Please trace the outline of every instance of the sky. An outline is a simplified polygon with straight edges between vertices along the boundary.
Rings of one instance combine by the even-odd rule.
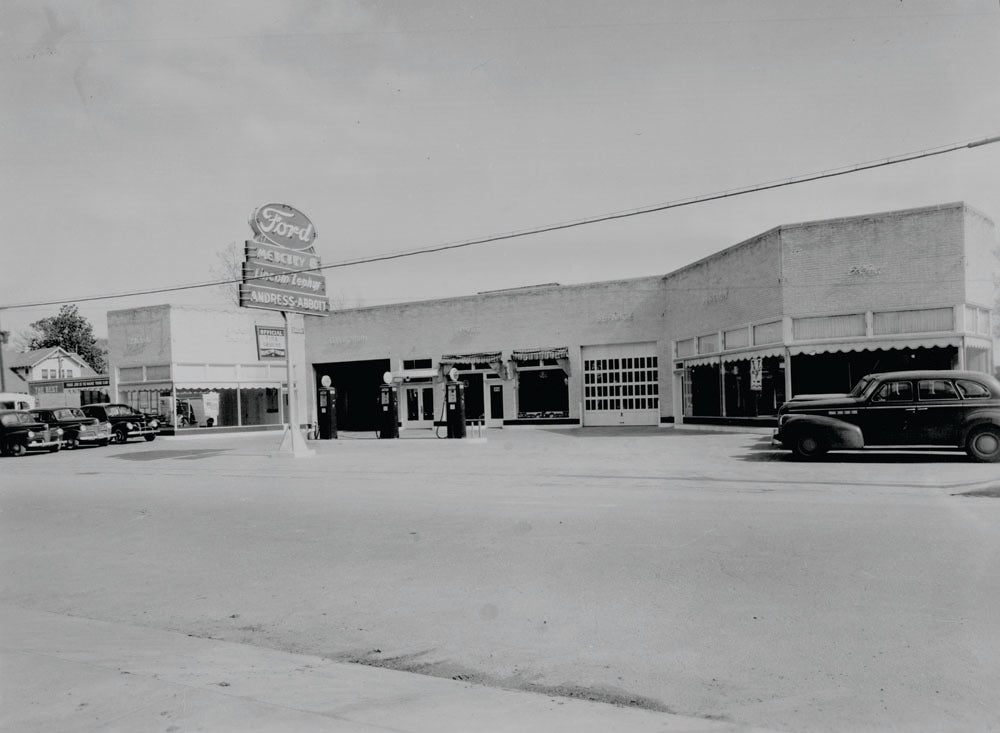
[[[823,171],[1000,134],[1000,2],[996,0],[695,0],[536,0],[325,1],[321,0],[5,0],[0,28],[0,310],[0,327],[18,334],[60,306],[8,307],[210,281],[220,276],[220,255],[252,236],[247,217],[261,203],[285,202],[308,214],[318,231],[315,248],[324,265],[540,227]],[[664,274],[779,225],[965,200],[1000,223],[1000,143],[841,177],[477,247],[327,271],[327,288],[336,306],[366,306],[554,282],[565,284]],[[224,305],[228,294],[217,288],[78,304],[99,337],[107,335],[106,311],[165,302]]]

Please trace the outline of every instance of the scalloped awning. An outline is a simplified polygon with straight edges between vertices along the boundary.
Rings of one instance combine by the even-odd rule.
[[[918,338],[894,340],[873,340],[825,343],[789,346],[790,355],[813,355],[825,353],[834,353],[901,349],[957,347],[961,346],[962,340],[960,336],[943,337]]]
[[[511,355],[512,360],[517,361],[524,361],[550,359],[568,359],[568,347],[546,347],[548,348],[526,349],[518,349],[513,351]]]

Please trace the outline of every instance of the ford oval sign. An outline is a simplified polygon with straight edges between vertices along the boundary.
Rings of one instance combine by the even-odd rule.
[[[295,250],[311,250],[316,234],[315,228],[307,216],[288,204],[269,203],[256,208],[250,217],[250,226],[259,239],[265,242]]]

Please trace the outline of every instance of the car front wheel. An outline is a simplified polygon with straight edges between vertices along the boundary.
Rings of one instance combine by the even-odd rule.
[[[156,436],[153,434],[149,434],[144,436],[145,440],[148,442],[150,442],[154,440]]]
[[[128,438],[127,433],[123,430],[115,430],[113,436],[115,442],[121,444],[125,444]]]
[[[1000,462],[1000,429],[990,426],[974,429],[969,435],[966,442],[966,452],[976,460],[984,462]]]
[[[791,449],[796,458],[803,459],[812,459],[821,456],[827,452],[829,448],[825,441],[813,433],[806,432],[798,435],[791,442]]]

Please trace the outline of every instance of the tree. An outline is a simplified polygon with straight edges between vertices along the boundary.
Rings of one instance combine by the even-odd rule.
[[[80,356],[98,373],[104,373],[107,368],[105,354],[98,344],[89,321],[79,313],[77,305],[65,305],[60,308],[58,315],[42,319],[31,324],[34,333],[28,344],[29,350],[53,347],[61,347]]]

